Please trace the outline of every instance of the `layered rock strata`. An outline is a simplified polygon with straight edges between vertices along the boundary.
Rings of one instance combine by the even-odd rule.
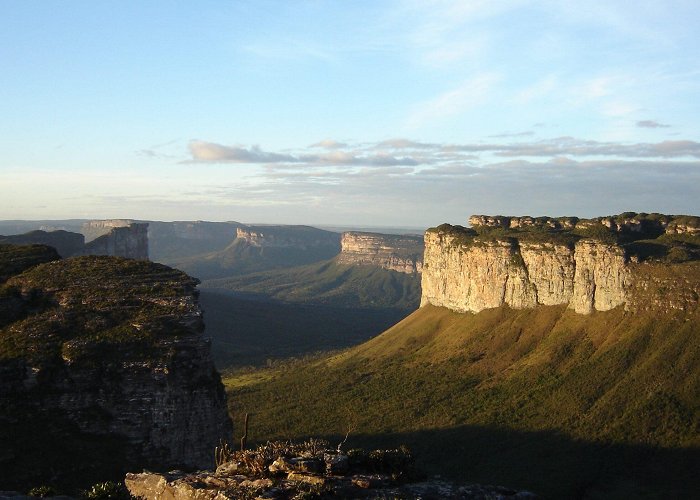
[[[106,234],[102,235],[87,243],[82,253],[84,255],[104,255],[146,260],[149,256],[148,247],[148,223],[130,223],[126,226],[112,227]]]
[[[0,289],[0,294],[13,309],[13,320],[0,326],[0,418],[4,452],[0,459],[0,468],[15,478],[52,475],[65,482],[77,480],[76,471],[88,478],[93,469],[104,476],[135,468],[211,467],[214,447],[232,434],[223,385],[210,357],[210,341],[202,337],[203,323],[196,290],[197,281],[179,271],[151,262],[109,257],[84,256],[40,264],[12,277]],[[68,461],[56,458],[78,448]]]
[[[423,241],[421,237],[391,235],[385,234],[362,232],[344,232],[341,238],[341,252],[337,259],[338,263],[356,265],[370,265],[408,274],[422,273],[423,257]]]
[[[539,304],[548,305],[565,304],[579,313],[588,314],[595,310],[604,311],[625,304],[627,299],[626,291],[632,279],[624,251],[617,245],[589,239],[566,243],[520,241],[516,238],[490,239],[468,238],[448,228],[444,230],[431,230],[426,232],[421,305],[430,304],[464,312],[475,312],[504,305],[516,308],[531,308]]]

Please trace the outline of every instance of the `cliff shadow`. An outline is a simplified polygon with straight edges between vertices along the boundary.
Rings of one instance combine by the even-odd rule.
[[[544,498],[565,499],[695,498],[700,490],[700,447],[664,448],[640,444],[625,444],[574,439],[557,431],[536,431],[528,432],[485,426],[465,426],[446,429],[429,429],[400,433],[350,435],[343,447],[346,451],[353,448],[395,448],[405,443],[414,453],[418,468],[431,476],[437,475],[466,483],[490,484],[528,490]],[[325,437],[334,448],[346,436],[334,435]]]
[[[298,357],[350,347],[361,343],[381,333],[410,314],[411,310],[394,308],[375,309],[356,307],[338,307],[310,304],[298,304],[274,301],[261,294],[243,294],[202,289],[200,293],[200,303],[204,311],[205,335],[212,337],[212,355],[218,369],[223,370],[248,366],[261,366],[292,357]]]

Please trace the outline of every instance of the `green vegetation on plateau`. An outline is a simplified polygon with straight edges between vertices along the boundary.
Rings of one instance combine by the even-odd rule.
[[[222,279],[204,281],[201,288],[224,289],[286,302],[323,304],[331,306],[375,308],[391,308],[409,310],[417,308],[420,302],[420,276],[391,271],[374,266],[363,266],[339,264],[332,260],[284,270],[272,271]]]
[[[295,245],[285,246],[258,246],[252,244],[244,238],[236,238],[223,250],[201,254],[181,259],[172,259],[167,263],[200,279],[213,279],[259,272],[274,269],[281,269],[308,264],[332,258],[339,252],[339,242],[314,246]],[[315,233],[328,234],[332,233],[309,227],[297,226],[287,228],[283,226],[275,228],[274,235],[282,238],[296,235],[301,237],[305,235],[312,238]]]
[[[491,225],[479,225],[469,228],[457,225],[444,224],[428,229],[428,233],[437,233],[450,236],[455,244],[468,246],[487,244],[494,241],[509,241],[513,246],[522,243],[548,243],[573,247],[577,241],[586,238],[593,239],[607,243],[620,245],[628,256],[639,261],[657,261],[669,263],[685,262],[700,259],[700,217],[692,216],[672,216],[654,213],[650,214],[644,213],[626,212],[618,215],[593,219],[580,219],[573,217],[550,218],[546,217],[514,217],[494,216]],[[685,232],[665,232],[665,227],[676,228],[680,227],[687,228]],[[511,219],[519,221],[518,227],[511,227]]]
[[[190,306],[178,300],[166,300],[182,296],[185,288],[193,290],[197,282],[183,273],[152,262],[101,256],[86,256],[39,264],[7,280],[0,288],[0,305],[10,303],[13,310],[12,322],[0,322],[0,359],[24,358],[37,367],[52,362],[62,357],[73,359],[80,356],[87,360],[115,344],[137,348],[140,354],[161,335],[177,335],[182,329],[182,325],[174,324],[170,318],[179,313],[185,313]],[[5,262],[12,262],[11,255],[7,252]]]
[[[337,355],[226,378],[235,423],[246,412],[253,413],[251,435],[256,441],[324,435],[333,440],[353,428],[348,446],[395,446],[404,443],[416,451],[420,465],[429,471],[472,482],[497,483],[530,490],[551,498],[643,497],[656,498],[684,497],[699,490],[700,436],[700,310],[632,313],[618,309],[581,316],[563,307],[540,307],[528,310],[494,309],[475,314],[460,314],[427,305],[375,339]],[[698,278],[700,265],[683,264],[686,277]]]

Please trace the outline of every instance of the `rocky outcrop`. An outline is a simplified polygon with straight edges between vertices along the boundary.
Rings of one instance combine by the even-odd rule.
[[[0,325],[0,430],[4,452],[0,459],[0,468],[15,480],[52,477],[58,482],[100,480],[136,468],[207,467],[213,465],[213,451],[222,438],[227,439],[232,435],[223,385],[210,357],[210,341],[202,337],[203,321],[197,298],[197,281],[176,270],[152,262],[110,257],[86,256],[44,263],[11,277],[0,290],[0,295],[13,301],[15,316],[9,324]]]
[[[85,240],[89,242],[101,236],[108,234],[115,228],[129,227],[134,221],[129,219],[106,219],[102,220],[92,220],[85,222],[81,225],[80,232],[85,236]]]
[[[147,260],[149,256],[148,251],[148,223],[130,223],[126,226],[116,226],[111,228],[107,233],[102,235],[87,243],[82,253],[84,255],[105,255],[136,259]]]
[[[624,251],[617,245],[589,239],[561,243],[545,241],[541,242],[521,241],[514,237],[489,239],[463,233],[450,227],[426,232],[421,305],[430,304],[464,312],[475,312],[504,305],[516,308],[530,308],[539,305],[552,305],[565,304],[579,313],[587,314],[595,310],[608,310],[626,303],[626,293],[631,277]]]
[[[368,265],[377,266],[385,269],[410,274],[422,272],[423,250],[423,241],[420,237],[361,232],[344,232],[341,239],[341,252],[337,259],[337,263],[356,265]]]
[[[470,226],[474,228],[492,228],[513,229],[532,228],[567,231],[577,229],[582,231],[603,226],[613,233],[626,234],[645,234],[654,238],[661,234],[700,234],[700,217],[683,215],[667,215],[655,213],[650,214],[646,213],[625,212],[620,215],[601,217],[590,219],[580,219],[576,217],[563,217],[555,218],[549,217],[472,215],[469,219]]]
[[[200,472],[189,474],[178,471],[165,474],[148,473],[131,473],[126,475],[125,484],[132,496],[146,500],[220,500],[245,498],[274,499],[301,498],[346,498],[367,499],[392,498],[438,500],[488,498],[513,499],[536,498],[532,493],[498,486],[460,485],[437,478],[427,480],[414,470],[413,458],[405,447],[395,450],[375,450],[368,453],[357,449],[346,454],[337,450],[317,447],[319,440],[310,440],[314,449],[299,450],[300,446],[287,442],[268,443],[254,451],[235,452],[234,456],[220,464],[215,472]]]
[[[253,247],[259,247],[309,249],[323,247],[331,247],[339,250],[340,234],[307,226],[247,226],[236,228],[236,238]]]

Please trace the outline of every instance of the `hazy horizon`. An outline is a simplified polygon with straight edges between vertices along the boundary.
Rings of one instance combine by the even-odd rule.
[[[694,1],[609,2],[509,1],[241,2],[204,1],[193,4],[76,1],[65,5],[10,0],[3,4],[4,29],[0,36],[2,135],[0,219],[135,218],[150,220],[225,220],[322,226],[428,227],[445,222],[463,224],[471,213],[594,217],[627,211],[700,214],[700,58],[700,21]]]

